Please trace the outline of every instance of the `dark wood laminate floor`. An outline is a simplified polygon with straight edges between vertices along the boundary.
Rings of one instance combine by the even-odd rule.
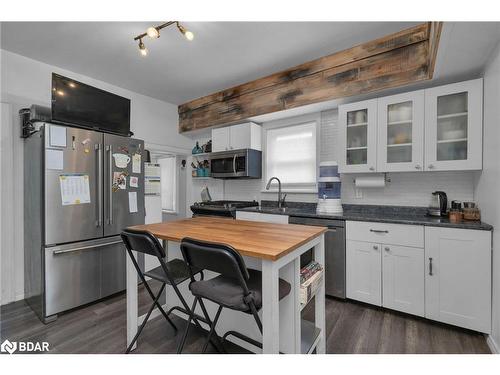
[[[349,301],[342,301],[326,298],[327,345],[327,353],[486,353],[490,353],[485,337],[481,334],[370,306]],[[47,341],[50,345],[50,353],[123,353],[126,345],[126,299],[124,292],[109,299],[59,316],[58,320],[48,325],[42,324],[23,300],[2,307],[0,313],[0,328],[1,342],[7,338],[12,341]],[[139,346],[135,353],[175,353],[180,334],[176,334],[161,316],[148,322],[139,340]],[[206,334],[193,326],[185,346],[184,353],[200,353]],[[139,306],[140,314],[144,314],[150,305],[150,299],[141,287],[139,295]],[[226,349],[231,353],[245,353],[246,351],[230,343]],[[173,320],[182,330],[185,326],[185,321],[174,316]],[[306,319],[314,316],[312,308],[303,312]],[[209,352],[215,351],[209,346]]]

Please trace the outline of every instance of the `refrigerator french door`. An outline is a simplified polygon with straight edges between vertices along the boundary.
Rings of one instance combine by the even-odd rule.
[[[124,228],[134,225],[143,224],[145,219],[144,196],[144,167],[142,157],[138,160],[136,155],[141,155],[143,151],[143,141],[109,134],[104,134],[104,201],[104,236],[118,235]],[[137,184],[132,181],[136,178],[139,180]],[[121,181],[125,181],[124,185]]]
[[[103,236],[102,213],[102,150],[103,134],[88,130],[52,125],[45,126],[45,214],[45,245],[61,244],[98,238]],[[64,201],[61,188],[85,188],[88,181],[88,200],[79,204]],[[60,181],[73,178],[76,183],[83,180],[82,186],[70,186]]]

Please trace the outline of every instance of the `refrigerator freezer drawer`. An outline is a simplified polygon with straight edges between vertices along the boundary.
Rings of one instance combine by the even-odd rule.
[[[94,301],[125,289],[125,248],[120,238],[116,237],[94,240],[60,246],[45,248],[45,316],[53,315]]]

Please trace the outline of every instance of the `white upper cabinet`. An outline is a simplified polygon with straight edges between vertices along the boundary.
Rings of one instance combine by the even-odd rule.
[[[373,172],[377,171],[377,99],[344,105],[339,107],[339,121],[340,125],[341,149],[343,153],[340,158],[339,168],[342,173],[359,172]]]
[[[229,127],[224,127],[226,128],[220,128],[212,129],[212,152],[226,151],[229,149],[230,143],[230,134]]]
[[[473,170],[482,169],[482,103],[483,83],[482,79],[473,80],[434,88],[425,90],[426,112],[426,127],[425,138],[426,142],[425,157],[425,170]]]
[[[341,173],[432,171],[467,170],[482,170],[482,103],[483,83],[482,79],[469,81],[339,106],[340,148],[339,164]]]
[[[251,122],[215,129],[212,130],[212,152],[233,150],[249,148],[257,150],[261,150],[261,135],[262,131],[260,126]]]
[[[422,170],[424,159],[424,91],[421,90],[378,99],[378,132],[377,163],[378,171],[391,172],[418,171]]]

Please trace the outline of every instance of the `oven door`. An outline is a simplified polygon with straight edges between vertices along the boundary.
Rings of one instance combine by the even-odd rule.
[[[211,176],[221,178],[247,177],[247,165],[248,155],[247,150],[235,150],[237,151],[221,152],[216,152],[211,155]]]

